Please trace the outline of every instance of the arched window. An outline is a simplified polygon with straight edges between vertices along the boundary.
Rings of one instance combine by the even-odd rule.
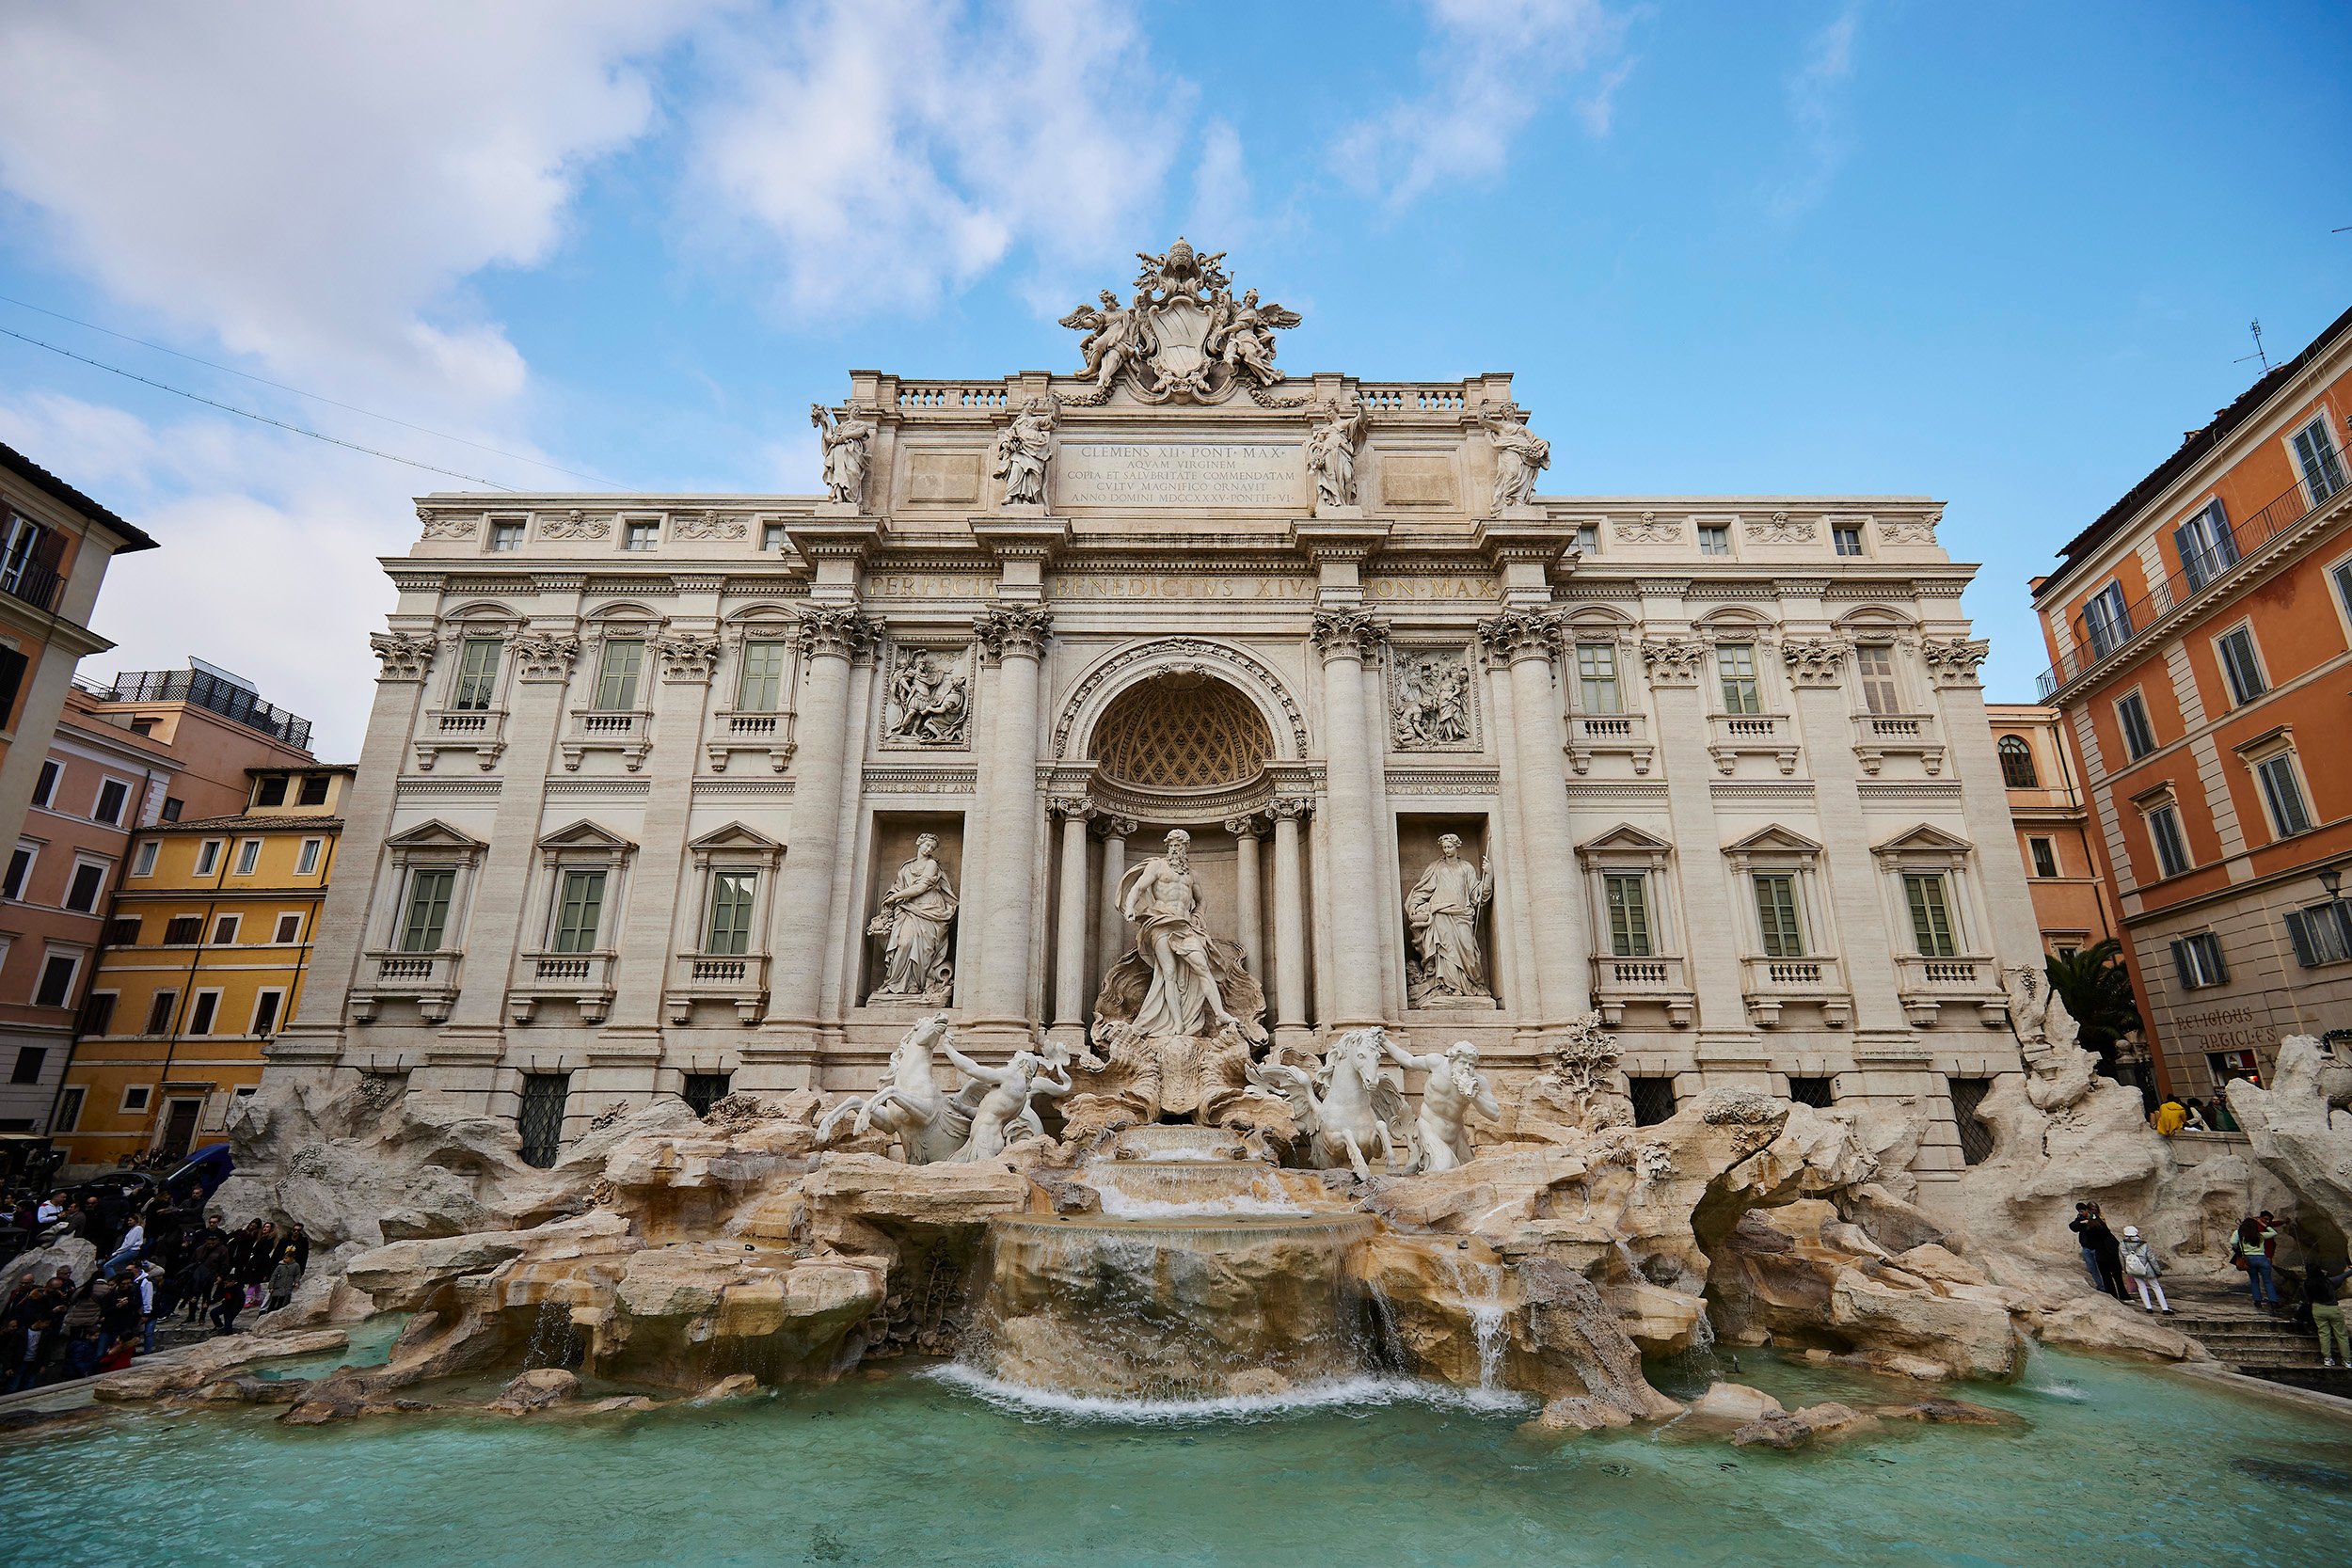
[[[2015,788],[2032,788],[2038,786],[2038,776],[2029,746],[2022,737],[2008,735],[1998,741],[1996,749],[2006,786]]]

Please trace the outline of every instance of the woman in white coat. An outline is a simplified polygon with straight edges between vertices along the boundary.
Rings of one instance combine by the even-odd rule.
[[[2160,1281],[2162,1266],[2150,1243],[2144,1239],[2137,1227],[2127,1226],[2123,1231],[2121,1249],[2124,1273],[2137,1290],[2144,1310],[2172,1314]]]

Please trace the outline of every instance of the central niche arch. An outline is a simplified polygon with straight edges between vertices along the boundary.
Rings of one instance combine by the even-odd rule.
[[[1093,726],[1089,749],[1102,779],[1127,791],[1151,794],[1229,790],[1256,783],[1275,752],[1274,738],[1257,705],[1233,687],[1202,673],[1169,671],[1137,681],[1114,696]]]

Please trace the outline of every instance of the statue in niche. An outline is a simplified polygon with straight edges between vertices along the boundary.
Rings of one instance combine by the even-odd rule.
[[[1385,1041],[1388,1055],[1405,1069],[1421,1069],[1426,1073],[1416,1128],[1422,1174],[1450,1171],[1473,1159],[1468,1121],[1473,1110],[1492,1121],[1500,1121],[1501,1109],[1493,1089],[1478,1067],[1479,1055],[1472,1042],[1458,1039],[1441,1054],[1414,1055],[1391,1037]]]
[[[946,1002],[954,974],[946,957],[948,928],[958,910],[958,900],[945,869],[936,857],[939,841],[935,833],[919,833],[914,855],[900,867],[891,888],[882,895],[880,911],[867,927],[869,934],[885,937],[884,981],[866,1000]]]
[[[1002,482],[1004,505],[1045,505],[1047,471],[1055,451],[1054,433],[1058,408],[1057,403],[1050,394],[1030,399],[1021,413],[998,436],[992,449],[992,474]]]
[[[965,736],[969,699],[966,676],[933,651],[901,650],[898,665],[892,677],[889,698],[892,711],[885,721],[886,735],[926,745],[961,745]]]
[[[1395,666],[1395,684],[1391,701],[1391,724],[1393,743],[1401,750],[1431,749],[1466,744],[1470,740],[1470,677],[1466,663],[1457,653],[1433,653],[1422,655],[1400,654]]]
[[[1263,993],[1236,944],[1212,936],[1200,921],[1198,879],[1189,861],[1189,834],[1178,829],[1168,835],[1166,852],[1130,870],[1120,883],[1120,908],[1135,930],[1134,944],[1105,974],[1095,1003],[1091,1037],[1104,1056],[1076,1062],[1085,1087],[1066,1110],[1067,1137],[1088,1137],[1119,1126],[1189,1117],[1207,1123],[1248,1129],[1285,1144],[1294,1132],[1286,1105],[1247,1094],[1252,1048],[1265,1043]]]
[[[846,406],[837,419],[821,404],[811,404],[812,422],[820,434],[824,456],[824,477],[831,501],[863,507],[869,463],[869,445],[879,429],[875,421]]]
[[[1408,988],[1409,1001],[1418,1007],[1491,1002],[1477,929],[1478,915],[1492,895],[1491,871],[1484,862],[1474,869],[1460,856],[1461,839],[1450,832],[1439,838],[1439,858],[1431,863],[1406,899],[1405,913],[1416,957]]]
[[[1532,435],[1522,412],[1511,404],[1499,409],[1483,411],[1480,417],[1493,442],[1497,463],[1493,492],[1493,512],[1499,515],[1512,508],[1532,505],[1536,475],[1549,465],[1549,442]]]
[[[1344,405],[1326,404],[1319,406],[1326,419],[1312,429],[1305,447],[1305,462],[1316,484],[1316,510],[1354,507],[1356,503],[1356,448],[1365,428],[1366,417],[1359,400],[1352,399]]]

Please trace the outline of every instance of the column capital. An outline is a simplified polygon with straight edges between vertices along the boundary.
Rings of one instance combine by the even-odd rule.
[[[869,654],[883,630],[883,622],[866,613],[860,606],[853,604],[809,605],[802,611],[796,634],[801,651],[810,657],[834,657],[849,660]]]
[[[1237,839],[1257,837],[1259,830],[1258,819],[1254,814],[1225,818],[1221,826]]]
[[[1052,610],[1041,607],[996,604],[974,619],[974,633],[988,663],[1000,663],[1008,657],[1020,657],[1035,659],[1041,656],[1051,630]]]
[[[423,682],[437,647],[437,640],[431,632],[393,632],[371,634],[370,646],[381,663],[379,682]]]
[[[516,633],[510,639],[510,649],[516,660],[516,680],[527,683],[560,683],[567,680],[573,664],[581,650],[580,639],[569,632],[532,628]]]
[[[1095,828],[1096,834],[1105,840],[1123,840],[1136,832],[1139,825],[1136,818],[1113,814],[1101,814]]]
[[[1371,610],[1353,609],[1318,609],[1313,614],[1311,637],[1327,662],[1339,658],[1362,659],[1374,656],[1388,639],[1388,629],[1380,618]]]
[[[1286,820],[1296,822],[1311,815],[1313,803],[1311,798],[1302,795],[1278,796],[1266,808],[1267,815],[1278,823]]]
[[[1526,658],[1551,658],[1556,651],[1560,637],[1560,619],[1549,610],[1513,610],[1479,623],[1476,629],[1478,641],[1489,658],[1498,663],[1514,663]]]
[[[709,683],[720,651],[720,641],[715,632],[674,632],[658,638],[654,645],[661,662],[663,680],[675,683]]]
[[[1708,643],[1694,638],[1668,638],[1645,639],[1638,647],[1646,672],[1653,686],[1696,686],[1710,651]]]
[[[1049,813],[1068,820],[1083,821],[1095,816],[1098,809],[1089,797],[1082,795],[1053,795],[1047,801]]]
[[[1990,641],[1957,637],[1948,639],[1923,637],[1918,644],[1920,653],[1937,688],[1979,686],[1978,669],[1989,655]]]

